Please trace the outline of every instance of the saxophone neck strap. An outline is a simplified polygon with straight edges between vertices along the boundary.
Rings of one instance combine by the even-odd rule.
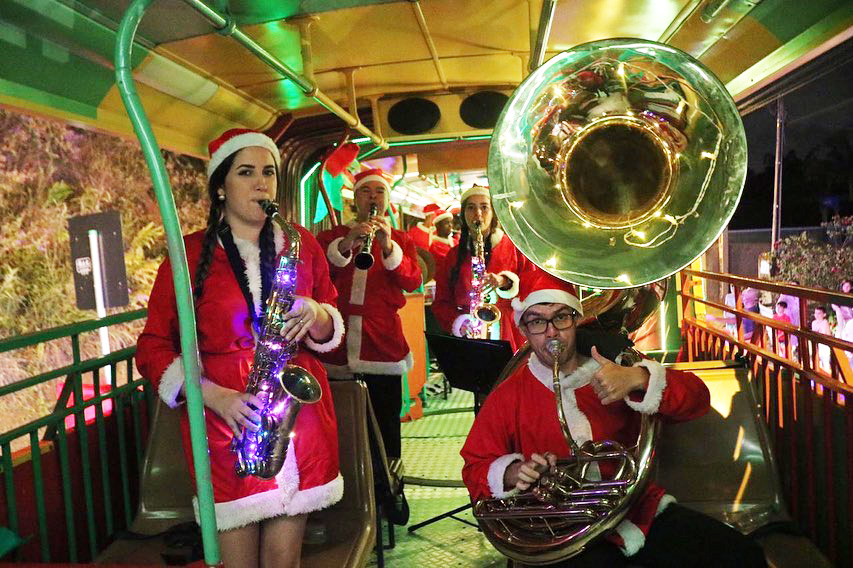
[[[247,306],[247,310],[251,317],[253,328],[258,331],[259,323],[261,314],[256,313],[255,306],[249,286],[245,264],[233,239],[233,236],[228,225],[223,223],[218,230],[218,235],[222,243],[230,266],[239,286]],[[266,298],[262,298],[261,306],[263,306]]]

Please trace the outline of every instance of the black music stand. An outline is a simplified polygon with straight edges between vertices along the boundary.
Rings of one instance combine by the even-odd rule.
[[[440,368],[453,387],[474,393],[475,402],[474,413],[478,412],[481,402],[490,391],[494,383],[514,354],[509,342],[502,340],[465,339],[441,334],[425,333],[431,354],[435,356]],[[409,527],[407,532],[412,533],[422,527],[448,517],[472,526],[479,528],[476,524],[455,515],[471,507],[471,502]]]

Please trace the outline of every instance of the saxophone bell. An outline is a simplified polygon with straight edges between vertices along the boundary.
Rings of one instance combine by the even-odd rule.
[[[361,251],[355,256],[354,261],[356,268],[366,270],[370,268],[374,263],[374,258],[371,251],[376,229],[374,226],[368,234]],[[368,217],[368,220],[373,218],[377,213],[378,208],[376,204],[371,204]]]

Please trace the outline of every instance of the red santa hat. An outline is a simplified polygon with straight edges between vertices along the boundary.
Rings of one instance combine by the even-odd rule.
[[[577,311],[579,315],[583,316],[583,310],[575,285],[561,280],[542,270],[533,270],[520,275],[519,292],[516,298],[511,301],[514,312],[514,322],[518,325],[525,311],[534,304],[549,303],[565,304]]]
[[[226,131],[208,144],[210,158],[207,168],[207,175],[209,179],[218,166],[230,155],[246,147],[256,146],[268,149],[271,153],[275,162],[276,170],[280,170],[280,155],[279,150],[274,141],[266,135],[254,130],[237,128]]]
[[[385,187],[386,191],[390,191],[391,187],[391,182],[388,175],[384,171],[379,168],[374,168],[359,172],[355,177],[355,181],[353,186],[353,190],[356,190],[365,184],[371,182],[380,182]]]
[[[346,143],[334,149],[325,161],[325,167],[329,174],[335,177],[341,174],[357,157],[359,150],[359,145],[352,143]]]
[[[488,186],[480,186],[475,184],[463,193],[461,197],[460,202],[464,202],[470,197],[476,195],[481,195],[486,197],[490,197],[490,191]]]
[[[423,207],[423,212],[425,215],[430,214],[437,214],[442,211],[440,207],[435,203],[431,203]]]
[[[434,219],[434,225],[446,219],[452,219],[453,215],[450,211],[446,211],[439,209],[435,211],[436,215]]]

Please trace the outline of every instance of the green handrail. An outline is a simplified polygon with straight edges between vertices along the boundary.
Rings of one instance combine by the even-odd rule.
[[[134,0],[125,12],[118,29],[115,52],[115,61],[117,86],[139,141],[151,175],[167,238],[168,251],[172,269],[179,323],[181,352],[191,436],[191,442],[205,561],[207,565],[218,565],[221,560],[219,551],[202,394],[199,380],[198,353],[195,316],[185,249],[180,226],[166,168],[158,145],[136,90],[132,73],[131,54],[135,33],[140,21],[153,0]]]

